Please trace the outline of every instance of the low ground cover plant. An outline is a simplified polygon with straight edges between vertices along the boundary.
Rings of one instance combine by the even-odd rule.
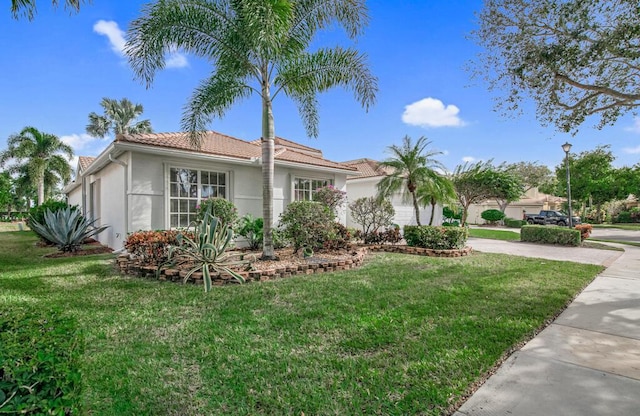
[[[17,307],[7,308],[6,303],[0,310],[0,414],[78,414],[81,401],[81,385],[80,360],[84,346],[83,337],[75,318],[66,316],[54,310]]]
[[[124,245],[127,251],[139,259],[146,265],[153,266],[158,266],[167,262],[168,258],[168,249],[170,245],[178,245],[177,236],[180,231],[176,230],[158,230],[154,231],[140,231],[134,232],[128,235]]]
[[[82,389],[74,401],[83,405],[80,414],[110,415],[133,414],[354,414],[422,414],[433,415],[450,414],[471,389],[500,361],[503,354],[528,338],[567,304],[602,268],[598,266],[481,253],[468,257],[448,259],[384,253],[372,255],[363,267],[350,271],[283,279],[262,284],[217,286],[207,296],[195,285],[169,285],[153,280],[123,278],[112,272],[112,255],[51,259],[42,257],[55,249],[34,247],[37,238],[31,232],[6,232],[0,238],[0,311],[13,311],[23,307],[33,311],[63,310],[86,340],[78,361]],[[66,351],[65,342],[78,339],[67,335],[56,347]],[[70,367],[62,365],[58,383]],[[13,363],[14,355],[2,361]]]
[[[581,243],[581,232],[575,229],[568,229],[563,227],[544,225],[526,225],[521,228],[521,241],[549,244],[553,244],[571,246],[579,246]]]

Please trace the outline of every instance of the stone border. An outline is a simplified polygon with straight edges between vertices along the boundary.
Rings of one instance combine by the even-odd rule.
[[[368,245],[368,249],[373,252],[386,252],[419,255],[433,257],[445,257],[449,258],[467,256],[472,252],[472,247],[466,246],[461,249],[441,250],[416,247],[412,247],[404,245]]]
[[[368,245],[360,246],[350,258],[339,260],[313,261],[303,264],[292,265],[259,271],[243,271],[238,273],[244,277],[246,282],[257,281],[266,281],[281,278],[285,278],[297,275],[308,275],[353,269],[361,266],[368,252],[386,252],[419,255],[433,257],[445,257],[449,258],[467,256],[473,251],[470,245],[458,250],[438,250],[415,247],[411,247],[404,245]],[[122,275],[127,275],[139,277],[156,277],[158,269],[156,266],[141,266],[140,261],[129,254],[121,254],[116,259],[116,267]],[[183,282],[188,269],[162,268],[160,271],[159,280],[177,282]],[[234,278],[228,275],[216,275],[211,277],[213,285],[222,285],[236,282]],[[189,281],[196,284],[203,284],[202,272],[194,272]]]

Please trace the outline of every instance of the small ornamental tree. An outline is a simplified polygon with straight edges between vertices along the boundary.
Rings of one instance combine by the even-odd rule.
[[[313,195],[313,201],[322,203],[327,206],[336,214],[338,208],[343,205],[346,200],[346,192],[340,190],[336,188],[332,185],[328,185],[317,189]]]
[[[395,215],[395,211],[391,202],[385,199],[381,200],[373,197],[364,197],[356,200],[352,203],[349,206],[353,220],[362,226],[363,233],[365,236],[373,232],[376,232],[379,228],[388,226],[392,223],[392,219]]]

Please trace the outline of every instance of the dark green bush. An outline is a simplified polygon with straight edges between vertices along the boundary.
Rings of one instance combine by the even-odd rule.
[[[468,230],[464,227],[410,226],[404,226],[404,237],[408,245],[418,247],[443,250],[460,249],[465,246],[468,236]]]
[[[304,247],[308,247],[314,250],[322,249],[325,242],[329,239],[331,234],[334,230],[334,214],[327,206],[319,202],[305,201],[296,201],[289,204],[280,217],[280,223],[284,232],[284,237],[292,243],[295,252]]]
[[[571,246],[580,246],[581,242],[581,232],[575,229],[570,229],[563,227],[536,225],[527,225],[522,227],[521,232],[521,241],[549,244],[553,244]]]
[[[27,310],[12,308],[11,312],[0,312],[0,413],[15,414],[53,414],[60,415],[80,413],[81,379],[79,363],[84,346],[83,338],[74,319],[62,316],[58,312]]]
[[[501,211],[496,209],[490,209],[483,211],[481,214],[481,218],[490,223],[493,224],[504,219],[506,215]]]
[[[457,221],[448,222],[444,222],[443,221],[442,226],[449,227],[458,227],[460,226],[460,222],[456,220]]]
[[[528,223],[524,220],[520,220],[511,218],[505,218],[503,221],[505,225],[506,226],[512,228],[521,228],[522,226],[527,224]]]

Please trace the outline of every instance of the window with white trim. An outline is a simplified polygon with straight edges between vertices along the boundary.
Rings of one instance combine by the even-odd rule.
[[[311,202],[313,195],[318,188],[324,187],[329,185],[333,185],[333,180],[327,179],[294,178],[294,201],[301,201],[306,200]]]
[[[214,172],[194,169],[176,168],[171,167],[169,171],[169,220],[171,228],[186,227],[197,218],[197,206],[201,200],[214,197],[227,198],[227,174],[224,172]]]

